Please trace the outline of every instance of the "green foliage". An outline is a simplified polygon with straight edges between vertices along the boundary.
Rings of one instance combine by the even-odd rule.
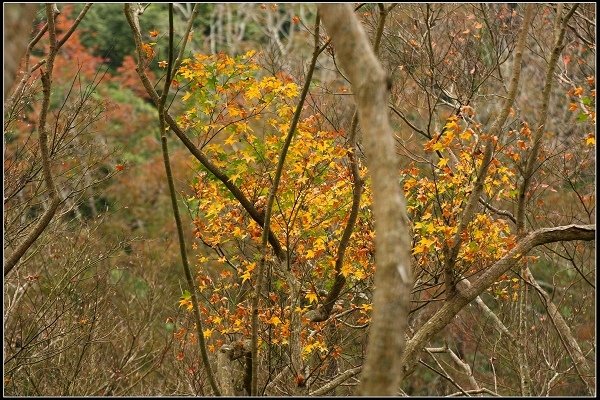
[[[95,3],[87,13],[80,25],[82,44],[92,51],[94,55],[105,58],[110,69],[114,72],[122,64],[124,57],[135,53],[135,44],[131,35],[131,31],[125,17],[122,3]],[[167,4],[154,4],[146,9],[141,19],[142,31],[166,26],[168,20],[166,16]],[[84,4],[75,5],[76,14],[83,8]],[[157,27],[153,25],[159,23],[163,26]],[[180,26],[182,21],[177,21]]]
[[[130,30],[125,19],[122,4],[112,3],[96,3],[91,7],[86,16],[80,25],[81,33],[81,41],[87,48],[92,50],[95,55],[107,58],[109,67],[113,70],[120,66],[125,55],[134,53],[135,47]],[[77,14],[84,5],[79,3],[75,8]]]

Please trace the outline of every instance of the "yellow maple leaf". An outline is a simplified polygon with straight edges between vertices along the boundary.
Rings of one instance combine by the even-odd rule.
[[[227,108],[227,110],[228,114],[232,117],[237,117],[241,115],[243,115],[242,114],[241,110],[234,106],[231,106]]]
[[[236,226],[233,231],[232,234],[234,237],[243,239],[246,235],[246,233],[238,226]]]
[[[453,130],[457,131],[460,129],[456,122],[453,120],[447,123],[446,122],[445,128],[448,130]]]
[[[313,345],[315,344],[308,344],[302,348],[302,352],[303,356],[306,356],[312,352],[315,346]]]
[[[424,247],[426,248],[430,248],[435,242],[435,240],[427,238],[422,238],[419,243],[420,244]]]
[[[341,273],[346,279],[352,271],[351,265],[349,264],[344,264],[341,269]]]
[[[595,136],[594,138],[593,134],[589,134],[591,135],[588,135],[585,141],[586,145],[590,146],[594,146],[595,144]]]
[[[442,151],[444,148],[443,144],[439,142],[437,142],[431,147],[433,151]]]
[[[298,86],[294,83],[291,83],[284,86],[284,95],[288,97],[289,98],[293,98],[297,96],[298,96],[299,92]]]
[[[193,309],[193,305],[191,301],[188,299],[182,299],[180,300],[179,301],[179,306],[182,307],[186,307],[187,310],[190,311]]]
[[[352,275],[357,279],[360,280],[362,280],[366,278],[366,274],[363,269],[355,269]]]
[[[467,129],[459,134],[460,139],[465,140],[469,140],[472,136],[472,131],[469,129]]]
[[[242,159],[248,163],[254,162],[255,161],[255,157],[245,152],[241,153]]]
[[[242,280],[242,284],[243,283],[248,280],[250,280],[251,276],[250,271],[245,271],[241,276]]]
[[[325,242],[324,242],[323,238],[320,237],[316,239],[315,242],[314,247],[313,245],[314,250],[326,250]]]
[[[316,303],[318,300],[317,294],[311,291],[305,295],[305,298],[309,300],[309,303]]]
[[[239,178],[240,180],[241,174],[239,173],[235,173],[230,176],[229,181],[235,183]]]
[[[254,85],[249,88],[248,89],[245,94],[245,97],[249,99],[260,98],[261,95],[259,87],[255,85]]]

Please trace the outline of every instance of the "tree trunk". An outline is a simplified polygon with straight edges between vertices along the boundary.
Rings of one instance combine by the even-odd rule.
[[[375,55],[365,33],[349,4],[324,4],[319,6],[324,24],[334,44],[336,56],[351,81],[359,112],[359,119],[364,135],[365,150],[373,187],[373,209],[376,237],[375,241],[376,255],[375,289],[373,303],[373,311],[365,363],[363,369],[359,391],[360,395],[395,395],[399,382],[400,355],[404,346],[409,306],[409,294],[413,283],[410,265],[410,236],[405,201],[398,179],[398,162],[393,134],[388,121],[386,75]]]

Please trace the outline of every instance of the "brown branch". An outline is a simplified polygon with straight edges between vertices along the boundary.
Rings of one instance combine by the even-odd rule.
[[[512,268],[535,247],[553,242],[579,240],[590,241],[595,240],[596,225],[568,225],[549,228],[543,228],[532,232],[522,238],[520,242],[503,257],[483,272],[476,281],[472,283],[470,288],[457,291],[457,295],[445,303],[416,333],[406,344],[406,348],[402,356],[402,378],[411,370],[415,359],[418,353],[429,340],[451,322],[460,310],[480,295],[495,282],[507,271]]]
[[[413,130],[418,133],[424,137],[431,140],[431,136],[421,129],[412,124],[405,116],[392,105],[389,105],[389,108],[399,117]]]
[[[527,283],[535,288],[539,296],[547,311],[551,321],[557,332],[563,345],[571,358],[578,376],[586,386],[589,394],[593,396],[594,394],[595,383],[594,372],[590,367],[570,328],[562,316],[558,308],[552,300],[550,295],[544,290],[533,276],[528,267],[525,267],[523,271],[523,277]]]
[[[62,47],[67,40],[68,40],[82,20],[86,14],[93,4],[94,3],[86,3],[84,7],[81,11],[78,16],[69,29],[65,34],[62,39],[58,42],[57,47],[58,49]]]
[[[360,373],[362,369],[362,366],[349,369],[340,374],[318,389],[314,390],[315,391],[310,392],[310,396],[322,396],[326,394],[330,391],[334,389],[347,380],[356,375]]]
[[[463,392],[458,392],[447,395],[446,397],[449,397],[464,396],[466,392],[467,395],[476,394],[488,394],[491,396],[499,397],[501,396],[497,393],[489,389],[485,388],[479,388],[481,389],[467,390]]]
[[[440,367],[441,371],[439,371],[434,368],[421,359],[418,360],[418,362],[426,367],[433,372],[445,379],[458,389],[464,395],[468,397],[467,393],[462,388],[459,384],[453,380],[444,370],[441,366],[437,360],[432,354],[432,357],[439,367]]]
[[[459,385],[454,385],[461,390],[466,396],[467,394],[466,390],[479,390],[480,386],[474,378],[469,364],[459,358],[454,351],[452,351],[446,344],[444,347],[436,348],[425,348],[425,350],[436,362],[439,368],[454,382],[458,379],[452,378],[448,372],[444,369],[438,360],[434,357],[433,353],[437,353],[448,354],[453,363],[456,368],[454,368],[458,376],[462,375],[466,377],[471,388],[469,389],[462,389]]]
[[[184,51],[191,32],[193,26],[193,22],[199,13],[200,9],[197,4],[195,4],[189,19],[188,24],[184,33],[181,46],[177,58],[175,59],[175,63],[173,67],[173,71],[171,76],[174,76],[177,72],[183,60]]]
[[[488,307],[480,296],[475,297],[475,302],[477,306],[484,315],[487,318],[491,319],[495,326],[497,331],[501,334],[505,335],[514,346],[518,345],[517,339],[513,333],[508,330],[508,329],[495,313]],[[466,290],[471,288],[471,284],[466,278],[462,278],[457,284],[459,290]]]
[[[215,396],[220,396],[220,391],[215,379],[208,356],[197,295],[196,288],[187,257],[183,228],[178,207],[172,172],[169,158],[167,136],[166,137],[167,128],[165,120],[165,106],[173,71],[173,35],[173,6],[169,3],[169,29],[168,70],[162,95],[158,100],[159,123],[161,134],[161,143],[164,163],[174,217],[176,224],[181,257],[188,288],[191,294],[191,298],[196,326],[196,333],[198,337],[198,344],[201,356],[207,375],[209,382]],[[133,10],[129,4],[125,4],[124,10],[127,18],[136,35],[135,28],[139,26],[139,9]],[[138,57],[138,71],[142,70],[143,54],[141,46],[137,47]],[[142,41],[136,40],[136,45]],[[195,15],[193,12],[191,18]],[[183,45],[181,51],[183,53]],[[198,4],[194,6],[197,8]]]
[[[4,63],[4,95],[5,99],[13,85],[18,74],[18,69],[23,58],[27,53],[27,42],[38,6],[37,4],[6,4],[4,7],[4,52],[5,56]]]
[[[518,294],[517,311],[517,335],[519,339],[517,342],[516,352],[516,356],[518,367],[518,373],[520,388],[520,394],[524,397],[530,397],[532,392],[531,383],[531,373],[526,349],[527,343],[527,329],[526,324],[527,320],[525,316],[525,308],[527,301],[527,286],[520,280],[517,293]],[[523,266],[520,267],[523,271]]]
[[[335,272],[335,280],[324,301],[321,306],[304,314],[312,322],[321,322],[328,319],[335,304],[345,284],[346,279],[342,273],[341,274],[346,249],[358,217],[361,197],[364,181],[360,176],[359,172],[357,159],[358,149],[356,142],[356,133],[358,121],[358,115],[355,111],[350,131],[350,140],[352,148],[352,152],[348,154],[352,176],[354,181],[351,210],[349,217],[338,246],[337,256],[334,270]]]
[[[214,176],[221,181],[254,221],[262,227],[264,226],[264,217],[247,198],[244,194],[230,179],[224,172],[211,162],[201,150],[188,138],[186,134],[178,125],[174,118],[166,111],[165,119],[170,128],[182,142],[194,157]],[[158,107],[159,96],[145,72],[146,64],[141,62],[136,69],[144,87],[154,103]],[[276,255],[279,259],[283,259],[285,254],[278,240],[269,228],[269,241]],[[141,49],[142,43],[139,25],[133,19],[130,24],[134,37],[136,48]]]
[[[516,223],[516,219],[512,213],[510,211],[498,209],[493,206],[487,202],[485,200],[483,197],[479,197],[479,202],[487,208],[493,212],[499,215],[504,216],[508,218],[514,223]]]
[[[24,56],[24,73],[22,78],[18,85],[15,89],[12,94],[5,102],[5,110],[12,110],[13,106],[15,103],[17,97],[21,95],[24,87],[33,72],[46,62],[46,60],[42,60],[33,67],[31,69],[29,65],[31,53],[34,47],[44,35],[48,28],[48,23],[45,23],[40,30],[36,35],[30,42],[27,48],[26,52]],[[4,89],[7,89],[6,85]],[[5,83],[7,86],[9,85]]]
[[[48,136],[46,124],[47,116],[49,108],[52,85],[52,77],[54,62],[58,49],[56,41],[56,29],[54,21],[58,11],[55,5],[47,3],[46,6],[46,13],[48,20],[48,27],[50,43],[50,49],[47,59],[46,70],[42,72],[41,76],[43,95],[42,105],[38,122],[39,144],[43,176],[47,189],[50,203],[42,216],[33,229],[24,240],[5,261],[4,268],[4,276],[6,277],[19,261],[24,254],[35,242],[48,226],[55,214],[60,204],[60,200],[57,189],[55,185],[52,173],[48,144]]]

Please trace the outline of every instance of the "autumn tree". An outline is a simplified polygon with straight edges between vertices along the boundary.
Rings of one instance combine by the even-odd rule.
[[[165,5],[126,4],[118,14],[110,4],[79,17],[85,29],[106,17],[106,27],[79,35],[63,17],[44,5],[48,25],[36,27],[16,96],[7,106],[5,181],[5,247],[13,257],[5,293],[6,361],[11,393],[80,395],[173,394],[216,395],[595,395],[595,44],[595,7],[587,4],[463,4],[254,5],[176,3]],[[103,55],[115,32],[122,32],[113,55]],[[107,148],[117,142],[124,149],[112,159]],[[59,360],[50,370],[42,361]]]
[[[535,209],[527,206],[533,174],[540,179],[553,157],[539,158],[557,62],[570,21],[578,7],[556,8],[544,82],[536,122],[524,121],[515,129],[520,113],[523,60],[536,57],[529,52],[532,20],[548,16],[535,11],[550,9],[530,5],[524,9],[465,6],[380,6],[361,11],[364,23],[372,22],[375,49],[382,45],[381,60],[389,67],[396,56],[398,68],[387,73],[393,79],[387,80],[375,61],[355,63],[367,50],[348,55],[335,26],[337,7],[320,10],[334,40],[319,38],[319,17],[313,30],[315,57],[326,48],[341,76],[355,87],[359,112],[344,119],[332,118],[337,109],[325,110],[337,97],[322,81],[322,99],[311,98],[303,107],[315,63],[312,57],[299,98],[299,85],[287,73],[261,70],[252,53],[204,55],[177,58],[173,76],[182,89],[179,118],[165,111],[165,121],[198,162],[198,173],[187,206],[192,211],[197,239],[210,254],[199,253],[196,287],[183,294],[180,304],[196,312],[196,335],[205,338],[208,350],[245,364],[233,382],[221,382],[229,393],[274,394],[325,393],[363,370],[362,393],[396,394],[400,379],[414,373],[416,361],[442,377],[461,393],[496,392],[478,382],[481,377],[464,359],[473,339],[464,340],[454,320],[475,323],[477,317],[467,311],[473,302],[493,324],[484,334],[506,336],[513,355],[502,368],[510,393],[529,394],[551,389],[545,386],[563,375],[562,371],[535,388],[530,363],[536,353],[521,338],[530,324],[525,309],[535,307],[526,285],[535,288],[548,311],[557,334],[585,386],[590,389],[588,362],[557,311],[531,275],[527,265],[540,259],[529,252],[552,243],[594,239],[595,225],[573,224],[577,217],[550,226],[524,222]],[[160,60],[132,21],[138,49],[138,73],[158,107],[165,98],[156,93],[144,71],[153,61],[167,69],[174,59]],[[372,145],[370,129],[386,132],[380,101],[400,120],[391,122],[401,131],[395,145]],[[399,180],[406,192],[408,217],[413,231],[412,256],[395,254],[409,237],[400,191],[378,203],[377,194]],[[370,352],[352,352],[351,362],[340,362],[340,354],[366,339],[356,331],[370,327]],[[455,344],[430,347],[442,330],[450,328]],[[484,300],[487,295],[500,304],[508,300],[518,312],[505,314],[501,306],[489,307]],[[391,26],[412,21],[397,41],[386,28],[387,20]],[[393,151],[384,157],[369,151],[395,149],[404,157],[396,168]],[[577,143],[587,155],[594,140],[588,135]],[[400,259],[413,265],[414,283],[408,269],[394,267]],[[424,350],[439,366],[434,368],[418,356]],[[584,197],[578,196],[588,221],[593,222]],[[371,77],[380,83],[361,90],[365,77]],[[397,228],[373,227],[374,222],[399,224]],[[472,28],[454,22],[456,17],[472,21]],[[488,100],[494,92],[503,93],[500,103]],[[583,91],[576,86],[568,95],[584,97]],[[373,179],[368,178],[365,166],[373,162]],[[360,36],[357,23],[343,26]],[[514,318],[518,336],[511,333],[509,318]],[[411,286],[413,306],[409,313],[407,303]],[[408,325],[406,347],[403,343],[404,324]],[[375,270],[374,252],[383,265]],[[414,104],[411,115],[406,115],[406,104]],[[391,102],[385,100],[386,90],[391,90]],[[197,302],[195,288],[205,300]],[[586,120],[596,118],[587,109]],[[359,74],[354,68],[371,68]],[[203,360],[214,363],[220,356]],[[320,383],[325,375],[331,384]]]

